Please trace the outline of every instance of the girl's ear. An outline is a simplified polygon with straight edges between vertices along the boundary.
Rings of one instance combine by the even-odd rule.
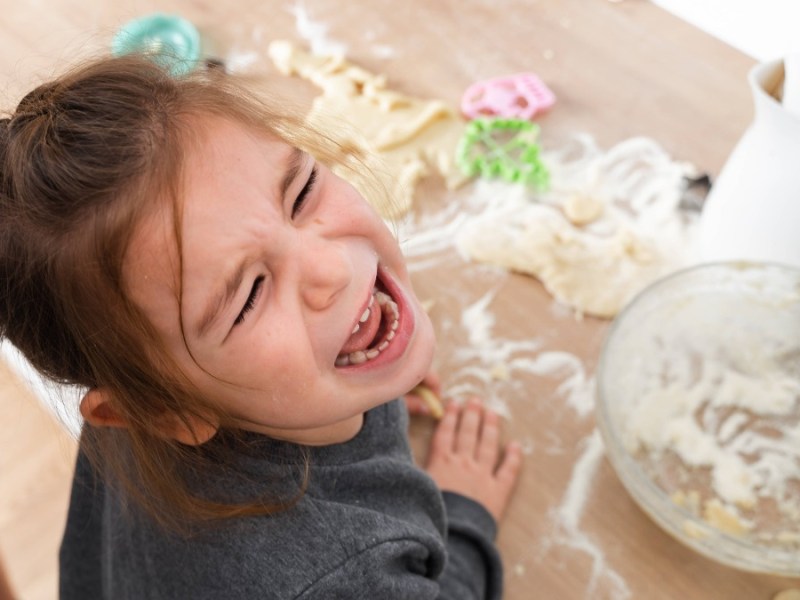
[[[105,390],[101,388],[92,388],[85,394],[80,403],[80,410],[81,414],[86,421],[94,426],[116,427],[125,428],[127,425],[125,421],[117,412],[110,400],[110,394]]]
[[[158,424],[158,429],[165,438],[172,439],[186,445],[197,446],[209,441],[217,432],[219,428],[211,419],[207,420],[192,416],[183,419],[171,414],[165,414]],[[109,392],[102,388],[92,388],[85,394],[80,404],[80,411],[85,420],[93,426],[126,428],[128,425],[124,418],[116,410],[110,400],[111,396]]]

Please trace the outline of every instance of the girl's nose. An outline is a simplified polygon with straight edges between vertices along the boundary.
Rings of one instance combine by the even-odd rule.
[[[345,289],[352,278],[352,265],[342,245],[335,242],[312,242],[308,240],[304,242],[302,271],[300,285],[302,298],[306,305],[313,310],[322,310],[331,305],[341,291]]]

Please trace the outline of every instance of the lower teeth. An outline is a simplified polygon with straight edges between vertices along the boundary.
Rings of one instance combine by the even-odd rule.
[[[399,324],[399,312],[397,304],[386,294],[376,290],[374,296],[385,316],[391,319],[389,326],[387,327],[388,332],[380,343],[376,347],[365,350],[354,351],[348,354],[339,355],[335,362],[335,366],[340,367],[361,364],[379,356],[381,352],[387,348],[394,337]]]

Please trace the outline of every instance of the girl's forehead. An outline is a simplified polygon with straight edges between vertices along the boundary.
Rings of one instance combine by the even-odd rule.
[[[277,158],[290,152],[292,146],[265,127],[255,127],[228,117],[212,115],[196,115],[190,123],[189,143],[186,152],[187,162],[201,161],[200,168],[208,168],[207,158],[212,157],[219,161],[229,162],[241,160],[241,157],[254,152],[260,155],[269,154]]]
[[[198,236],[210,233],[216,227],[222,227],[235,216],[230,212],[240,210],[255,202],[274,200],[285,193],[287,177],[300,169],[300,152],[280,139],[228,119],[214,118],[204,124],[202,136],[186,156],[183,172],[183,179],[178,195],[181,242],[182,249]]]

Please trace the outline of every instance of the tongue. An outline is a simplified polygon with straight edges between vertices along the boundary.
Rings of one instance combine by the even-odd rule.
[[[348,339],[341,350],[339,354],[348,354],[360,350],[366,350],[374,339],[378,331],[381,320],[381,309],[377,302],[373,302],[369,317],[366,322],[360,323],[359,330]]]

